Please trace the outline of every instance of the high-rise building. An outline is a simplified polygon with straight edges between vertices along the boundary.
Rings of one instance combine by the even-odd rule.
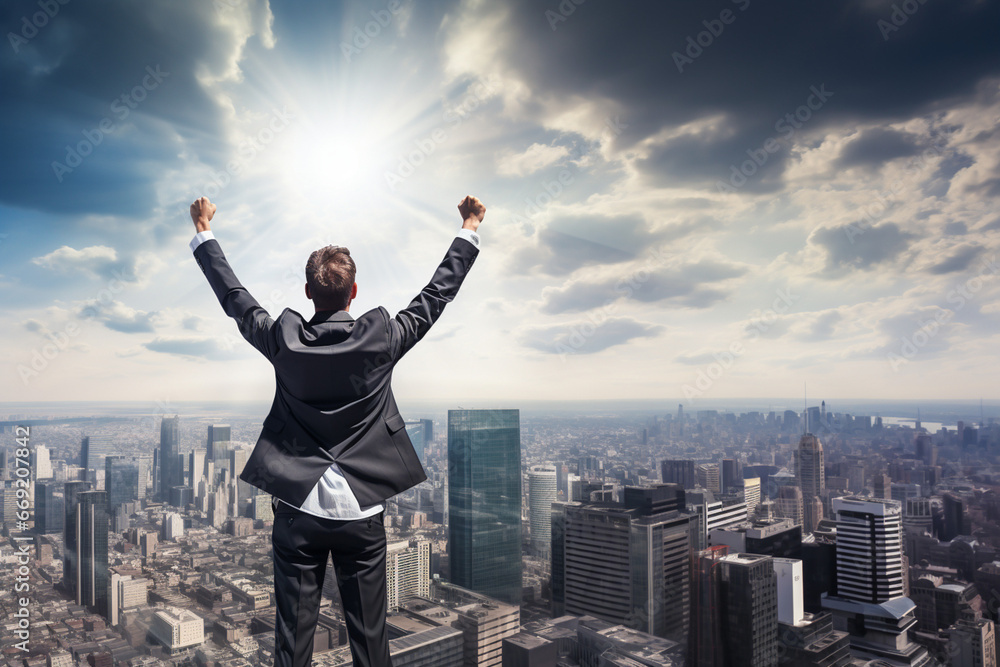
[[[84,469],[86,480],[96,487],[97,481],[97,472],[105,470],[104,458],[115,453],[114,444],[110,435],[87,435],[82,438],[80,466]]]
[[[591,615],[612,623],[618,623],[686,645],[688,632],[690,553],[692,538],[691,516],[677,511],[677,499],[672,509],[656,512],[658,499],[643,497],[662,495],[661,489],[627,489],[626,504],[555,503],[553,514],[552,569],[553,609],[558,612],[580,615]],[[664,485],[667,490],[683,490],[673,485]]]
[[[63,586],[70,598],[76,598],[78,585],[78,568],[77,557],[79,549],[77,527],[77,514],[78,496],[89,488],[89,483],[84,481],[72,481],[64,483],[64,549],[63,572]]]
[[[720,467],[720,485],[721,493],[727,494],[735,492],[738,483],[742,476],[740,470],[739,460],[731,459],[722,459]]]
[[[38,445],[30,450],[32,463],[31,470],[32,479],[37,480],[52,478],[53,474],[49,449],[43,445]]]
[[[160,468],[159,483],[160,498],[165,501],[169,501],[169,490],[174,486],[183,485],[183,470],[178,468],[180,431],[179,416],[161,418],[161,425],[159,455],[159,464]]]
[[[780,486],[777,502],[778,513],[781,517],[790,519],[795,523],[799,525],[804,525],[804,507],[802,490],[796,486]]]
[[[778,661],[778,617],[777,578],[771,557],[753,554],[740,553],[726,555],[719,560],[720,591],[720,603],[722,627],[721,635],[728,660],[725,664],[734,667],[759,667],[776,666]]]
[[[995,625],[992,621],[982,618],[964,618],[957,621],[948,631],[949,640],[948,651],[952,665],[967,667],[997,667],[997,658]]]
[[[889,500],[872,500],[848,497],[831,500],[837,523],[837,570],[838,596],[860,602],[881,603],[904,595],[902,520],[900,503]]]
[[[851,664],[850,646],[848,633],[834,630],[831,614],[827,612],[816,614],[805,611],[803,589],[803,565],[801,560],[774,558],[773,563],[777,578],[779,645],[779,664],[789,667],[846,667]]]
[[[140,472],[137,462],[125,456],[117,455],[105,457],[105,489],[108,495],[108,511],[110,515],[125,503],[137,501],[139,497],[139,478]]]
[[[696,467],[696,479],[699,486],[715,493],[721,493],[720,480],[720,472],[718,464],[701,464]]]
[[[448,549],[451,581],[460,586],[511,604],[520,604],[522,588],[521,533],[521,459],[519,410],[448,410],[448,480],[449,534]]]
[[[425,442],[424,438],[425,430],[424,420],[410,420],[404,422],[405,428],[419,460],[423,464],[425,460]]]
[[[130,575],[121,575],[112,571],[111,576],[111,584],[109,600],[109,621],[112,626],[118,625],[120,612],[146,604],[148,600],[148,580],[141,578],[134,578]]]
[[[931,660],[927,650],[910,639],[910,631],[916,629],[915,604],[905,596],[905,579],[902,532],[902,511],[899,503],[891,500],[854,497],[832,499],[832,508],[837,522],[836,545],[836,562],[837,594],[822,598],[823,608],[832,612],[835,630],[849,632],[852,654],[857,658],[920,666],[928,664]]]
[[[202,644],[205,640],[203,619],[187,609],[172,608],[155,611],[150,624],[150,633],[170,654],[190,647]]]
[[[661,478],[663,483],[677,484],[681,485],[683,489],[693,489],[697,484],[697,479],[695,469],[695,462],[692,460],[663,460],[661,463]]]
[[[965,502],[957,493],[947,492],[942,495],[944,516],[943,529],[939,539],[943,541],[949,541],[960,535],[967,535],[971,532],[968,518],[965,507]]]
[[[554,466],[532,466],[528,474],[529,498],[529,518],[531,550],[537,555],[544,557],[549,557],[551,548],[551,523],[552,503],[556,501],[556,470]]]
[[[105,491],[83,491],[76,495],[75,528],[77,541],[76,566],[76,603],[88,607],[91,611],[108,618],[109,571],[108,552],[109,523],[107,509],[107,495]]]
[[[738,489],[742,494],[747,507],[748,514],[752,515],[757,509],[761,500],[761,480],[757,477],[743,478],[738,484]]]
[[[811,497],[822,496],[826,488],[825,480],[824,453],[822,444],[816,436],[810,433],[806,433],[801,437],[796,454],[796,475],[804,497]]]
[[[35,532],[39,534],[55,534],[63,532],[65,515],[63,489],[63,483],[48,479],[44,479],[36,482],[34,486],[35,491]]]
[[[423,539],[391,543],[387,546],[386,567],[386,574],[388,601],[388,609],[394,610],[407,601],[415,597],[428,597],[430,590],[430,567],[431,543]]]

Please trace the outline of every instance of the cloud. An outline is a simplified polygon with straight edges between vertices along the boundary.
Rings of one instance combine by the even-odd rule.
[[[109,301],[92,300],[85,303],[79,310],[78,315],[83,318],[92,318],[101,323],[110,329],[124,333],[144,333],[153,332],[155,328],[153,321],[157,314],[156,312],[146,312],[133,309],[116,300]]]
[[[521,345],[543,352],[557,354],[593,354],[614,346],[623,345],[634,339],[654,337],[666,329],[661,325],[651,324],[625,317],[610,318],[598,325],[586,321],[542,327],[530,327],[523,330],[516,336]]]
[[[218,169],[224,165],[233,148],[230,129],[235,111],[221,84],[237,82],[242,76],[240,65],[248,40],[255,34],[265,49],[274,45],[268,1],[181,3],[159,0],[137,3],[126,0],[107,0],[99,11],[63,6],[31,39],[0,51],[0,69],[3,73],[4,104],[0,110],[0,126],[17,129],[5,134],[5,165],[0,183],[0,202],[17,207],[61,213],[95,213],[119,215],[148,215],[157,202],[157,188],[165,173],[199,160]],[[36,14],[40,8],[35,0],[14,0],[3,5],[4,25],[20,27],[20,17]],[[127,39],[108,39],[110,34],[127,35]]]
[[[938,262],[927,269],[928,273],[938,275],[957,272],[966,270],[972,262],[978,258],[982,253],[984,249],[982,246],[974,245],[964,245],[960,247],[948,257]]]
[[[203,336],[160,336],[142,345],[151,351],[174,355],[190,359],[202,358],[213,360],[227,360],[244,359],[252,357],[255,353],[243,339],[230,336],[220,338]]]
[[[519,251],[514,260],[516,269],[521,272],[537,271],[548,275],[563,276],[585,267],[620,263],[634,259],[648,247],[657,245],[667,234],[663,231],[652,231],[641,216],[566,215],[558,218],[537,232],[533,246]]]
[[[511,152],[503,154],[497,159],[497,173],[501,175],[522,177],[536,172],[555,163],[561,159],[569,155],[569,149],[565,146],[552,146],[538,143],[534,143],[521,153],[515,153]]]
[[[896,259],[917,236],[911,233],[902,231],[895,223],[885,223],[878,226],[845,225],[836,227],[820,227],[810,236],[809,243],[821,247],[826,257],[826,264],[821,270],[828,274],[839,274],[847,270],[868,270]]]
[[[81,274],[90,278],[134,284],[141,287],[146,285],[151,277],[165,266],[164,262],[153,253],[126,254],[120,257],[116,249],[108,246],[90,246],[78,249],[63,245],[50,253],[30,260],[36,265],[55,272],[65,274]]]
[[[836,161],[836,166],[841,167],[868,166],[879,166],[884,163],[897,158],[912,156],[918,153],[922,148],[921,142],[916,135],[887,128],[876,127],[863,130],[852,140],[845,145]]]
[[[639,267],[631,271],[596,279],[582,279],[570,281],[559,287],[547,287],[542,292],[541,312],[551,314],[583,311],[612,303],[624,298],[630,298],[643,303],[666,303],[673,306],[695,308],[705,308],[726,298],[731,293],[731,289],[710,284],[723,282],[746,275],[747,271],[745,267],[719,261],[705,260],[676,267]]]

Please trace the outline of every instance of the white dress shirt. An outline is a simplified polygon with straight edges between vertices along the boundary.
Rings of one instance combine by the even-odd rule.
[[[385,509],[382,503],[365,508],[361,508],[339,467],[333,462],[311,491],[299,509],[304,512],[323,518],[342,520],[359,519],[377,515]],[[464,239],[478,248],[480,244],[480,238],[477,232],[463,228],[458,231],[457,238]],[[196,233],[189,245],[192,252],[202,243],[215,237],[211,230]]]

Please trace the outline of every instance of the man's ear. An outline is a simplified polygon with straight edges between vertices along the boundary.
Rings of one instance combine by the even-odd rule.
[[[309,285],[307,282],[305,285],[305,295],[307,299],[312,300],[312,297]]]
[[[350,299],[353,300],[356,298],[358,291],[358,284],[355,282],[352,287],[351,296],[350,294]]]

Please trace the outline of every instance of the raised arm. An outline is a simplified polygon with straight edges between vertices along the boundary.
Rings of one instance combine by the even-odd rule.
[[[463,220],[462,229],[457,236],[427,286],[402,310],[390,322],[390,341],[393,358],[397,360],[401,357],[421,339],[441,314],[446,304],[453,300],[479,252],[479,238],[477,230],[485,215],[485,206],[475,197],[467,196],[459,203],[458,208]]]
[[[191,204],[190,213],[197,233],[190,245],[195,258],[216,295],[225,313],[236,320],[241,335],[269,360],[275,355],[277,346],[272,333],[273,320],[237,279],[210,227],[210,223],[216,211],[216,206],[206,197],[201,197]]]

